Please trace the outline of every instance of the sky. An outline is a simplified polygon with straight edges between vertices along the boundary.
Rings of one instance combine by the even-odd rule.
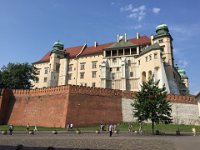
[[[138,31],[141,35],[145,35],[149,36],[153,34],[155,35],[155,29],[157,25],[164,23],[168,25],[171,34],[173,38],[173,42],[175,63],[185,70],[189,78],[190,90],[191,94],[197,94],[200,90],[200,46],[198,45],[200,42],[200,0],[169,0],[165,1],[159,0],[79,0],[0,0],[0,68],[10,62],[13,63],[23,63],[25,62],[32,63],[42,58],[47,52],[51,50],[54,42],[60,40],[65,46],[65,48],[75,46],[84,45],[84,42],[92,46],[96,40],[100,44],[116,41],[116,35],[127,33],[127,38],[135,38]]]

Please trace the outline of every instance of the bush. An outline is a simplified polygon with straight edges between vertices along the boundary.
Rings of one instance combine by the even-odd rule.
[[[2,134],[5,135],[7,134],[7,130],[5,130],[1,131]]]
[[[78,128],[76,131],[77,134],[80,134],[81,132]]]
[[[98,129],[94,132],[97,134],[101,133],[100,132]]]
[[[53,130],[52,132],[53,134],[57,134],[58,133],[57,130]]]
[[[119,134],[119,130],[115,130],[114,132],[115,134]]]

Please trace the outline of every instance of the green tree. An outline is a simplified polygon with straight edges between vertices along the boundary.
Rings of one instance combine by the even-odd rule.
[[[152,124],[152,132],[154,135],[154,128],[155,124],[157,124],[161,122],[167,124],[172,122],[171,113],[171,106],[169,102],[169,101],[166,100],[167,94],[164,84],[162,88],[159,88],[158,83],[159,85],[159,81],[155,82],[154,81],[153,77],[146,82],[143,82],[142,86],[141,84],[141,89],[136,95],[136,100],[131,105],[133,106],[133,110],[134,118],[135,116],[140,124],[144,121],[150,120]]]
[[[30,89],[32,86],[31,81],[35,81],[39,79],[36,76],[37,69],[33,66],[27,63],[10,63],[6,66],[3,66],[0,71],[0,83],[1,87],[5,88],[18,89]]]

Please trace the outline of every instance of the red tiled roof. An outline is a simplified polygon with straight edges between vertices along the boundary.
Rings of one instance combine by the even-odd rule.
[[[77,47],[65,48],[66,53],[68,54],[70,58],[76,57],[80,52],[83,46],[75,46]]]
[[[39,61],[32,63],[35,64],[45,62],[46,62],[50,61],[50,57],[51,51],[49,51],[46,55],[45,53],[45,57],[44,55]]]
[[[140,45],[144,45],[151,44],[151,41],[149,37],[145,36],[140,36],[140,38],[139,39],[135,38],[129,39],[127,40],[133,43],[133,44]]]
[[[99,45],[97,45],[97,47],[92,46],[90,47],[86,47],[83,51],[79,56],[91,55],[92,54],[102,53],[105,48],[110,46],[115,43],[113,41],[112,43],[108,43]],[[150,37],[149,39],[147,36],[140,36],[140,38],[138,39],[134,38],[130,39],[128,39],[128,41],[134,43],[132,44],[141,45],[146,45],[151,43]],[[83,47],[84,46],[75,46],[77,47],[65,48],[65,50],[70,58],[76,57],[81,51]],[[52,52],[48,52],[47,54],[38,61],[34,63],[48,62],[50,59],[50,53]]]
[[[86,47],[82,53],[79,55],[81,56],[93,54],[100,53],[102,53],[104,48],[111,46],[111,45],[115,43],[109,43],[105,44],[97,45],[97,47],[92,46],[90,47]]]

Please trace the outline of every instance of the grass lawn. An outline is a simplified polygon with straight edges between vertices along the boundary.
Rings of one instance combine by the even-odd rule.
[[[180,131],[183,132],[191,132],[193,127],[195,127],[197,132],[200,132],[200,126],[190,125],[183,125],[167,124],[169,125],[161,124],[157,124],[159,125],[155,125],[155,130],[158,130],[162,132],[174,132],[179,128]],[[38,131],[51,131],[55,130],[60,131],[65,131],[68,129],[64,128],[55,128],[41,127],[37,127]],[[117,129],[119,129],[121,131],[128,131],[128,123],[120,123],[118,124],[117,125]],[[80,127],[79,129],[82,131],[94,131],[100,128],[98,127],[100,126],[94,126],[90,127]],[[143,127],[143,131],[151,132],[151,124],[144,124]],[[16,131],[26,131],[26,126],[15,126],[14,129]],[[139,129],[139,124],[137,123],[132,123],[132,130],[134,131]],[[0,125],[0,131],[7,130],[8,130],[9,125]],[[30,130],[33,130],[34,128],[34,126],[30,126]],[[104,128],[107,129],[107,127]],[[73,129],[76,130],[76,129],[77,128]]]

